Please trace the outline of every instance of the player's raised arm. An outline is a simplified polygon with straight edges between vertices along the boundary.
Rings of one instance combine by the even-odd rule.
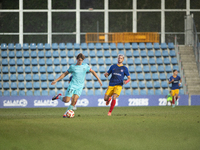
[[[95,71],[91,69],[90,70],[90,71],[97,79],[100,85],[101,86],[102,86],[102,82],[98,76],[97,75]]]
[[[51,85],[57,84],[55,83],[62,79],[67,75],[70,73],[67,71],[64,73],[58,78],[51,83]]]
[[[103,74],[105,75],[104,76],[107,78],[109,75],[109,73],[107,72]]]
[[[169,83],[170,85],[173,81],[174,83],[174,81],[175,80],[170,78]]]

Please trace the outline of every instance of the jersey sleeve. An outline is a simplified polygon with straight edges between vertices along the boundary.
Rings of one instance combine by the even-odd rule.
[[[181,80],[181,77],[179,75],[179,80]]]
[[[172,75],[169,79],[169,83],[172,79]]]
[[[87,63],[86,65],[86,71],[89,72],[91,68],[90,67]]]
[[[112,73],[112,65],[107,72],[110,74]]]
[[[70,76],[69,81],[71,81],[73,76]]]
[[[71,65],[67,71],[70,73],[74,72],[73,71],[73,67]]]
[[[124,72],[127,77],[130,76],[127,66],[125,69],[125,72]]]

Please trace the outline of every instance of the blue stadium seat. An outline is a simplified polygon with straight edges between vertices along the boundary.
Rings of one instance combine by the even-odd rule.
[[[32,89],[31,91],[27,91],[26,94],[28,96],[33,96],[33,94]]]
[[[4,96],[10,96],[10,92],[8,91],[4,91]]]
[[[126,84],[124,84],[124,88],[126,89],[130,89],[131,85],[131,83],[129,82]]]
[[[34,43],[30,43],[30,49],[32,50],[36,50],[36,44]]]
[[[39,59],[39,65],[41,66],[45,65],[45,60],[43,59]]]
[[[8,64],[8,60],[6,59],[2,59],[2,64],[3,66],[7,66]]]
[[[7,50],[7,44],[5,43],[1,43],[1,50]]]
[[[87,50],[83,51],[82,50],[82,54],[86,57],[90,56],[89,55]]]
[[[81,43],[81,48],[82,50],[86,50],[87,48],[87,44],[85,43]]]
[[[65,43],[59,43],[59,49],[61,50],[65,50]]]
[[[150,57],[154,57],[154,53],[153,50],[148,50],[148,56]]]
[[[133,51],[129,50],[124,51],[127,53],[125,54],[127,58],[128,57],[132,57],[132,52]]]
[[[23,63],[22,59],[17,59],[17,65],[19,66],[23,65]],[[14,64],[15,60],[13,60],[13,65],[15,65],[15,62]]]
[[[139,43],[139,48],[141,49],[145,49],[145,44],[143,43]]]
[[[131,87],[135,89],[136,88],[138,88],[138,86],[137,82],[131,82]]]
[[[174,66],[174,64],[178,64],[177,58],[171,58],[171,62]]]
[[[148,63],[148,62],[147,58],[142,58],[142,63],[143,65],[147,65]]]
[[[30,56],[28,51],[24,51],[23,54],[24,57],[27,58]]]
[[[34,82],[33,85],[34,90],[35,89],[39,89],[40,87],[40,82]]]
[[[10,59],[9,62],[10,67],[11,66],[15,65],[15,59]],[[22,60],[21,59],[21,61],[22,61]],[[7,65],[8,65],[8,64],[7,63]]]
[[[94,50],[95,46],[94,48],[94,43],[88,43],[88,47],[90,50]],[[86,50],[87,48],[87,43],[85,48]],[[83,50],[83,47],[82,48]]]
[[[48,74],[48,79],[49,81],[53,81],[54,79],[54,75],[52,74]]]
[[[164,72],[165,70],[164,71],[164,66],[160,65],[162,66],[158,66],[158,72]]]
[[[10,73],[16,73],[16,68],[14,67],[10,67]]]
[[[103,81],[105,82],[102,82],[102,88],[104,89],[108,87],[108,85],[107,81]]]
[[[28,89],[32,89],[32,82],[26,82],[26,88]]]
[[[39,75],[37,74],[33,74],[33,81],[39,81]]]
[[[150,89],[149,91],[148,89],[148,95],[154,95],[154,90]]]
[[[89,59],[87,57],[86,60],[85,58],[83,62],[89,64]]]
[[[12,81],[16,81],[17,79],[16,74],[11,74],[10,79]]]
[[[156,91],[155,89],[155,95],[161,95],[161,90],[157,89]]]
[[[97,66],[92,66],[92,70],[95,70],[93,71],[98,72]]]
[[[58,58],[56,59],[54,59],[54,65],[60,65],[60,62]]]
[[[173,65],[173,70],[175,70],[179,71],[179,67],[180,66],[176,65],[174,67]]]
[[[8,73],[8,67],[2,67],[2,72],[4,73]]]
[[[44,58],[44,51],[39,51],[38,54],[39,59],[40,58]]]
[[[159,43],[154,43],[154,49],[160,49],[160,47]]]
[[[6,51],[2,51],[1,54],[2,59],[3,58],[7,58],[7,56],[8,56]]]
[[[97,63],[97,62],[96,58],[91,58],[90,63],[92,65],[96,65]]]
[[[34,96],[40,96],[40,91],[39,90],[35,90],[34,92]]]
[[[140,81],[139,84],[139,88],[145,88],[145,82],[144,81]]]
[[[86,91],[84,90],[82,90],[82,94],[80,94],[85,96],[86,95]]]
[[[23,73],[24,71],[23,72],[23,67],[22,66],[18,66],[17,69],[18,74],[19,73]]]
[[[101,51],[97,51],[97,57],[103,57],[103,52]]]
[[[120,95],[124,95],[124,90],[122,88]]]
[[[170,49],[174,49],[174,44],[172,43],[168,43],[168,48]]]
[[[163,50],[162,53],[163,58],[164,57],[168,57],[169,56],[168,51],[169,50]]]
[[[146,82],[147,89],[148,88],[153,88],[153,84],[152,81],[150,81]]]
[[[94,88],[93,87],[92,81],[91,83],[90,81],[86,83],[86,87],[90,89],[90,88]]]
[[[169,90],[165,89],[164,91],[163,89],[163,95],[168,95],[169,94]]]
[[[125,90],[125,95],[132,95],[131,92],[131,90],[127,89],[129,90]]]
[[[26,66],[25,69],[25,73],[31,73],[31,69],[30,66]]]
[[[36,58],[37,56],[37,55],[36,51],[31,51],[31,56],[32,58]]]
[[[135,57],[134,62],[136,65],[140,65],[141,63],[141,62],[140,58],[136,58]]]
[[[60,53],[60,57],[65,58],[67,57],[65,56],[67,56],[65,51],[61,51]]]
[[[43,50],[43,43],[38,43],[37,46],[38,51],[39,50]]]
[[[139,66],[136,66],[136,72],[139,72],[137,73],[142,72],[142,68],[139,64]]]
[[[59,57],[59,53],[56,49],[56,51],[53,51],[53,57],[55,58]]]
[[[147,55],[146,51],[145,50],[141,50],[140,53],[141,57],[146,57]]]
[[[0,81],[0,89],[2,89],[2,85]],[[2,91],[0,91],[1,93]],[[0,94],[2,94],[0,93]]]
[[[171,57],[175,57],[176,55],[175,50],[170,50],[170,55]]]
[[[157,72],[157,69],[155,65],[154,66],[150,66],[151,73],[152,72]]]
[[[157,57],[161,57],[161,51],[159,50],[155,50],[155,56]]]
[[[94,95],[94,94],[93,90],[88,90],[87,95]]]
[[[79,50],[80,48],[80,44],[76,43],[74,43],[74,48],[75,50]]]
[[[52,54],[51,51],[46,51],[45,54],[46,57],[49,58],[53,55]]]
[[[163,49],[167,49],[167,47],[166,43],[161,43],[161,48]]]
[[[68,69],[68,67],[66,66],[62,66],[62,71],[63,73],[67,71]]]
[[[51,66],[47,66],[47,72],[49,73],[53,73],[53,67]]]
[[[92,75],[90,74],[86,74],[86,79],[87,81],[91,81],[92,79]]]
[[[124,49],[123,43],[118,43],[117,46],[118,49],[120,50]]]
[[[170,63],[170,61],[168,57],[164,58],[164,63],[165,65],[169,65]]]
[[[23,50],[29,50],[29,44],[28,43],[24,43],[23,46]]]
[[[159,80],[159,77],[157,73],[153,73],[155,74],[152,74],[152,79],[155,80]]]
[[[149,64],[151,65],[155,65],[155,59],[153,58],[149,58]]]
[[[42,96],[48,96],[48,91],[46,90],[42,90]]]
[[[135,70],[134,66],[129,66],[129,72],[132,72],[130,73],[135,72]]]
[[[108,50],[109,48],[109,44],[107,43],[103,43],[103,48],[104,50]]]
[[[34,66],[38,65],[37,59],[32,59],[31,62],[32,65]]]
[[[11,92],[11,96],[17,96],[18,94],[16,90],[12,91]]]
[[[136,43],[132,43],[132,48],[133,50],[137,50],[138,48],[138,44]]]
[[[13,51],[9,51],[9,56],[10,58],[14,58],[15,56],[15,52]]]
[[[184,93],[183,89],[180,89],[179,92],[180,95],[184,95]]]
[[[43,89],[47,89],[47,82],[41,82],[41,88]]]
[[[91,50],[89,53],[90,57],[95,57],[96,56],[95,51],[96,50]]]
[[[9,75],[7,74],[3,74],[3,79],[4,83],[5,81],[9,81]]]
[[[40,72],[41,73],[46,73],[46,69],[45,66],[40,66],[40,70],[39,68]]]
[[[112,58],[113,57],[117,57],[118,55],[117,56],[117,51],[116,50],[112,50],[111,53]]]
[[[25,91],[19,91],[19,96],[25,96]]]
[[[125,43],[124,47],[125,47],[126,50],[130,50],[131,49],[130,44],[131,43]]]
[[[10,50],[14,50],[14,44],[13,43],[9,43],[8,46],[9,51]]]
[[[102,48],[102,47],[101,43],[96,43],[95,46],[97,50],[101,50]]]
[[[168,83],[166,81],[162,81],[161,84],[162,88],[168,88]]]
[[[172,72],[172,69],[170,65],[166,66],[165,67],[165,71],[168,72]]]
[[[58,44],[56,43],[52,43],[52,49],[54,50],[58,50]]]
[[[116,44],[114,43],[110,43],[110,48],[111,50],[115,50],[116,48]]]
[[[137,90],[133,90],[133,95],[139,95],[139,91]]]
[[[100,85],[98,81],[95,81],[94,83],[94,87],[95,89],[99,89],[100,87]]]
[[[147,91],[145,90],[140,90],[140,95],[147,95]]]
[[[148,65],[147,66],[143,66],[143,70],[145,73],[150,72],[150,69]]]
[[[60,66],[55,66],[54,70],[56,74],[57,73],[60,73],[61,71],[61,70]]]
[[[26,74],[25,77],[26,82],[27,81],[31,81],[32,79],[31,74]]]
[[[104,71],[105,73],[105,67],[103,66],[99,66],[99,72],[103,73]]]
[[[152,49],[152,43],[146,43],[146,48],[149,49],[147,50]]]
[[[33,65],[32,69],[32,73],[38,73],[39,71],[37,65],[35,68]]]
[[[73,47],[72,43],[67,43],[66,46],[68,50],[72,50],[73,48]]]
[[[61,65],[67,65],[67,61],[66,58],[62,58],[64,59],[61,59]]]
[[[101,91],[99,90],[95,90],[95,95],[101,95]]]
[[[48,59],[46,59],[46,64],[49,66],[53,64],[52,59],[50,58]]]
[[[145,80],[151,80],[151,74],[149,73],[145,73]]]
[[[69,83],[68,82],[64,82],[64,88],[67,89],[69,85]]]
[[[156,63],[160,65],[161,64],[163,64],[162,58],[157,58],[156,61]]]
[[[108,79],[103,75],[105,74],[101,74],[100,77],[101,80],[104,81]]]
[[[137,74],[138,80],[144,80],[144,76],[143,73],[139,73]]]
[[[49,43],[45,43],[45,48],[46,50],[50,50],[51,48],[50,44]]]
[[[99,58],[98,61],[98,65],[104,65],[104,61],[103,58]]]
[[[160,88],[160,82],[158,81],[154,81],[154,88]]]
[[[113,62],[112,60],[113,64],[117,64],[118,63],[118,59],[117,58],[113,58]]]
[[[23,54],[22,56],[22,51],[17,51],[16,54],[17,59],[18,58],[22,58]]]
[[[110,57],[110,53],[109,50],[105,50],[104,53],[105,58],[106,57]]]
[[[127,61],[128,66],[129,65],[133,65],[133,59],[132,58],[128,58]]]
[[[137,78],[136,79],[136,75],[137,74],[134,73],[130,74],[131,80],[136,80]]]
[[[40,77],[41,82],[42,81],[46,81],[47,79],[47,78],[46,74],[41,74]]]
[[[18,81],[24,81],[24,79],[25,79],[23,74],[18,74]]]
[[[139,57],[140,55],[139,56],[139,51],[138,50],[134,50],[133,53],[134,58],[135,57]]]
[[[162,80],[166,80],[166,76],[165,73],[160,73],[160,79]]]
[[[105,64],[107,65],[111,65],[112,62],[110,58],[106,58],[108,59],[105,59]]]

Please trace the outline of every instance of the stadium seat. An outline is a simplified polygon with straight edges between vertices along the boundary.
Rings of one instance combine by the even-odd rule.
[[[95,57],[96,55],[95,50],[91,50],[89,53],[90,58],[91,57]]]
[[[164,88],[168,88],[168,83],[166,81],[162,81],[161,83],[161,87]]]
[[[103,43],[103,48],[104,50],[108,50],[109,48],[109,44],[107,43]]]
[[[66,58],[67,55],[65,51],[61,51],[60,53],[60,57],[65,58]]]
[[[76,50],[78,51],[75,51],[75,57],[77,57],[80,52],[81,51]]]
[[[43,43],[38,43],[37,46],[38,51],[39,50],[43,50]]]
[[[28,96],[33,96],[33,92],[31,91],[27,91],[26,94]]]
[[[180,66],[176,65],[174,67],[173,65],[173,70],[175,70],[179,71],[179,67]]]
[[[67,89],[69,85],[69,83],[68,82],[64,82],[64,88]]]
[[[1,43],[1,50],[7,50],[7,44],[5,43]]]
[[[184,93],[183,89],[180,89],[179,92],[180,95],[184,95]]]
[[[31,51],[31,56],[32,58],[36,58],[37,56],[37,55],[36,51]]]
[[[82,50],[86,50],[87,48],[87,44],[85,43],[81,43],[81,48]]]
[[[87,50],[83,51],[82,50],[82,54],[86,57],[90,56],[89,55]]]
[[[19,91],[19,96],[25,96],[25,91]]]
[[[94,50],[95,46],[94,48],[94,43],[88,43],[88,46],[89,50]],[[86,46],[84,48],[87,49],[87,43]],[[81,45],[82,49],[83,49],[83,47]],[[83,44],[83,43],[82,42],[82,44]]]
[[[27,43],[23,43],[23,50],[29,50],[29,44]]]
[[[2,85],[0,81],[0,89],[2,89]],[[1,96],[3,94],[1,93],[0,93]],[[2,92],[1,90],[0,92]]]
[[[164,72],[165,70],[164,71],[164,66],[160,65],[162,66],[158,66],[158,72]]]
[[[68,50],[72,50],[73,48],[73,47],[72,43],[67,43],[66,46]]]
[[[104,61],[103,58],[99,58],[98,61],[98,65],[104,65]]]
[[[103,57],[103,51],[97,51],[97,57]]]
[[[139,72],[137,73],[142,72],[142,68],[139,64],[139,66],[136,66],[136,72]]]
[[[95,70],[93,71],[98,72],[97,66],[92,66],[92,70]]]
[[[131,86],[133,89],[138,88],[138,85],[136,81],[135,82],[131,82]]]
[[[148,62],[147,58],[142,58],[142,63],[143,65],[147,65],[148,63]]]
[[[18,96],[18,94],[16,90],[12,91],[11,92],[11,96]]]
[[[123,43],[118,43],[117,46],[118,49],[120,50],[124,49],[124,47]]]
[[[87,95],[94,95],[94,94],[93,90],[88,90]]]
[[[64,59],[61,59],[61,65],[67,65],[67,61],[66,58],[62,58]]]
[[[44,58],[44,51],[39,51],[38,54],[39,59],[40,58]]]
[[[17,79],[16,74],[11,74],[10,76],[10,80],[15,82]]]
[[[101,91],[99,90],[95,90],[95,95],[101,95]]]
[[[165,89],[164,91],[163,89],[163,95],[168,95],[169,94],[169,90]]]
[[[163,50],[162,53],[163,58],[164,57],[168,57],[169,56],[168,51],[169,50]]]
[[[117,64],[118,63],[118,59],[117,58],[113,58],[113,64]]]
[[[24,81],[24,79],[25,79],[23,74],[18,74],[18,81]]]
[[[132,95],[131,92],[131,90],[129,89],[127,90],[125,90],[125,95]]]
[[[150,72],[150,69],[148,65],[147,66],[143,66],[143,70],[145,73]]]
[[[165,71],[168,72],[172,72],[172,69],[170,65],[166,66],[165,67]]]
[[[119,54],[125,55],[125,54],[124,50],[119,50],[118,53]]]
[[[151,65],[155,65],[155,59],[153,58],[149,58],[149,64]]]
[[[28,51],[24,51],[23,56],[26,58],[30,57],[29,56],[29,52]]]
[[[116,44],[114,43],[110,43],[110,48],[111,50],[115,50],[116,48]]]
[[[135,70],[134,66],[129,66],[129,72],[132,72],[130,73],[135,72]]]
[[[147,91],[145,90],[140,90],[140,95],[147,95]]]
[[[148,50],[148,56],[150,57],[154,57],[154,53],[153,50]]]
[[[177,59],[178,58],[171,58],[171,62],[174,66],[174,64],[178,64]]]
[[[59,53],[57,49],[56,51],[53,51],[53,57],[55,58],[59,57]]]
[[[41,82],[42,81],[46,81],[47,79],[47,78],[46,74],[41,74],[40,77]]]
[[[124,88],[126,89],[130,89],[131,83],[129,82],[126,84],[124,84]]]
[[[28,89],[32,89],[32,82],[26,82],[26,88]]]
[[[49,66],[53,64],[52,59],[50,58],[48,59],[46,59],[46,64]]]
[[[86,95],[86,91],[84,90],[83,89],[81,95],[85,95],[84,96]]]
[[[154,49],[160,49],[160,47],[159,43],[154,43]]]
[[[99,66],[99,72],[104,73],[105,71],[105,67],[103,66]]]
[[[161,43],[161,48],[163,49],[167,49],[167,47],[166,43]]]
[[[160,88],[160,82],[158,81],[154,81],[154,88]]]
[[[118,55],[117,56],[117,51],[116,50],[112,50],[111,53],[112,58],[113,57],[117,57]]]
[[[152,79],[155,80],[159,80],[159,77],[157,73],[153,73],[152,75]]]
[[[31,62],[32,65],[34,66],[38,65],[37,59],[32,59]]]
[[[135,57],[134,62],[136,65],[140,65],[141,63],[141,62],[140,58],[136,58]]]
[[[54,75],[52,74],[48,74],[48,79],[49,81],[53,81],[54,79]]]
[[[165,73],[160,73],[160,79],[162,80],[166,80],[166,76]]]
[[[60,65],[60,62],[58,58],[54,59],[54,65]]]
[[[108,79],[103,75],[105,74],[101,74],[100,77],[101,80],[104,81]]]
[[[159,50],[155,50],[155,56],[157,57],[161,57],[161,51]]]
[[[41,66],[45,65],[45,60],[43,59],[39,59],[39,65]]]
[[[108,87],[107,81],[103,81],[105,82],[102,82],[102,88],[104,89]]]
[[[45,43],[45,50],[50,50],[51,48],[50,44],[49,43]]]
[[[139,84],[139,88],[145,88],[145,82],[144,81],[140,81]]]
[[[14,44],[13,43],[9,43],[8,46],[9,51],[10,50],[14,50]]]
[[[32,50],[36,50],[36,44],[34,43],[30,43],[30,49]]]
[[[35,90],[34,92],[34,96],[40,96],[40,91],[39,90]]]
[[[97,50],[101,50],[102,48],[102,47],[101,43],[96,43],[95,46]]]
[[[175,51],[174,50],[170,50],[170,55],[171,57],[175,57],[176,55]]]
[[[86,74],[86,79],[87,81],[91,81],[92,79],[92,75],[90,74]]]
[[[13,51],[9,51],[9,56],[10,58],[14,58],[15,56],[15,52]]]
[[[151,74],[149,73],[145,73],[145,80],[151,80]]]
[[[31,74],[26,74],[25,77],[26,82],[27,81],[31,81],[32,79]]]
[[[130,74],[131,80],[136,80],[137,78],[136,79],[136,75],[137,74],[134,73]]]
[[[111,59],[110,58],[106,58],[108,59],[105,59],[105,64],[107,65],[111,65],[112,63]]]
[[[133,95],[139,95],[139,91],[137,90],[133,90]]]
[[[47,89],[47,82],[41,82],[41,88],[43,89]]]
[[[104,53],[105,58],[106,57],[110,57],[110,53],[109,50],[105,50]]]
[[[80,48],[80,44],[76,43],[74,43],[74,48],[75,50],[79,50]]]
[[[133,51],[129,50],[124,51],[127,53],[125,54],[127,58],[128,57],[132,57],[132,52]]]
[[[22,59],[17,59],[17,66],[22,66],[23,64],[23,63]],[[15,65],[15,60],[13,60],[12,64]]]
[[[154,95],[154,90],[150,89],[149,91],[148,89],[148,95]]]
[[[3,66],[7,66],[8,64],[8,60],[6,59],[2,59],[2,64]]]
[[[47,66],[47,72],[49,73],[53,73],[53,67],[49,66]]]
[[[23,67],[22,66],[18,66],[17,69],[18,74],[19,73],[23,73],[24,71],[23,72]]]
[[[170,63],[170,61],[168,57],[164,58],[164,63],[165,65],[169,65]]]
[[[170,49],[174,49],[174,44],[172,43],[168,43],[168,48]]]
[[[98,81],[94,82],[94,87],[95,89],[99,89],[100,87],[100,85]]]
[[[48,91],[46,90],[42,90],[42,96],[48,96]]]
[[[8,56],[6,51],[2,51],[1,54],[2,59],[3,58],[7,58],[7,56]]]
[[[152,49],[152,43],[146,43],[146,48],[149,49],[147,50]]]
[[[133,50],[137,50],[138,48],[138,44],[136,43],[132,43],[132,48]]]
[[[51,51],[46,51],[45,54],[46,57],[49,58],[52,56]]]
[[[139,57],[140,55],[139,56],[139,51],[138,50],[134,50],[133,53],[134,58],[135,57]]]
[[[39,75],[37,74],[33,74],[33,81],[39,81]]]
[[[96,65],[97,63],[97,62],[96,58],[91,58],[90,63],[92,65]]]
[[[63,73],[67,71],[68,69],[68,67],[66,66],[62,66],[62,71]]]
[[[152,81],[150,81],[146,82],[147,89],[148,88],[153,88],[153,84]]]
[[[145,49],[145,44],[143,43],[139,43],[139,48],[141,49]]]
[[[138,80],[144,80],[144,76],[143,73],[139,73],[137,74]]]
[[[131,43],[125,43],[124,47],[125,47],[126,50],[130,50],[131,49],[130,44]]]
[[[4,96],[10,96],[10,92],[8,91],[4,91]]]
[[[14,67],[10,67],[10,73],[16,73],[16,68]]]
[[[9,62],[10,67],[11,66],[15,65],[15,59],[10,59]],[[22,63],[22,59],[18,59],[19,62],[21,60]],[[8,63],[7,64],[8,66]]]
[[[2,72],[4,73],[8,73],[8,67],[2,67]]]
[[[154,66],[150,66],[151,73],[152,72],[157,72],[157,69],[155,65]]]
[[[157,64],[159,65],[163,64],[162,58],[157,58],[156,61]]]
[[[65,50],[65,43],[59,43],[59,49],[61,50]]]
[[[5,81],[9,81],[9,75],[7,74],[3,74],[3,79],[4,83]]]
[[[93,86],[92,82],[88,81],[86,84],[86,87],[90,89],[91,88],[93,88]]]
[[[132,58],[128,58],[127,61],[128,66],[129,65],[133,65],[133,59]]]
[[[39,89],[40,87],[40,82],[33,82],[33,88],[35,89]],[[58,84],[58,83],[57,82],[57,84]]]
[[[52,43],[52,49],[54,50],[58,50],[58,44],[56,43]]]
[[[23,54],[22,56],[22,51],[17,51],[16,54],[17,59],[18,58],[22,58]]]
[[[155,95],[161,95],[161,90],[157,89],[156,91],[155,89]]]

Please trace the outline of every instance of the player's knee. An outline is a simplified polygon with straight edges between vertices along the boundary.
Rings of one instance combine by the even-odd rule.
[[[104,97],[104,101],[108,101],[109,97],[110,96],[105,95]]]
[[[71,100],[66,98],[68,97],[64,97],[63,100],[63,102],[67,103]]]

